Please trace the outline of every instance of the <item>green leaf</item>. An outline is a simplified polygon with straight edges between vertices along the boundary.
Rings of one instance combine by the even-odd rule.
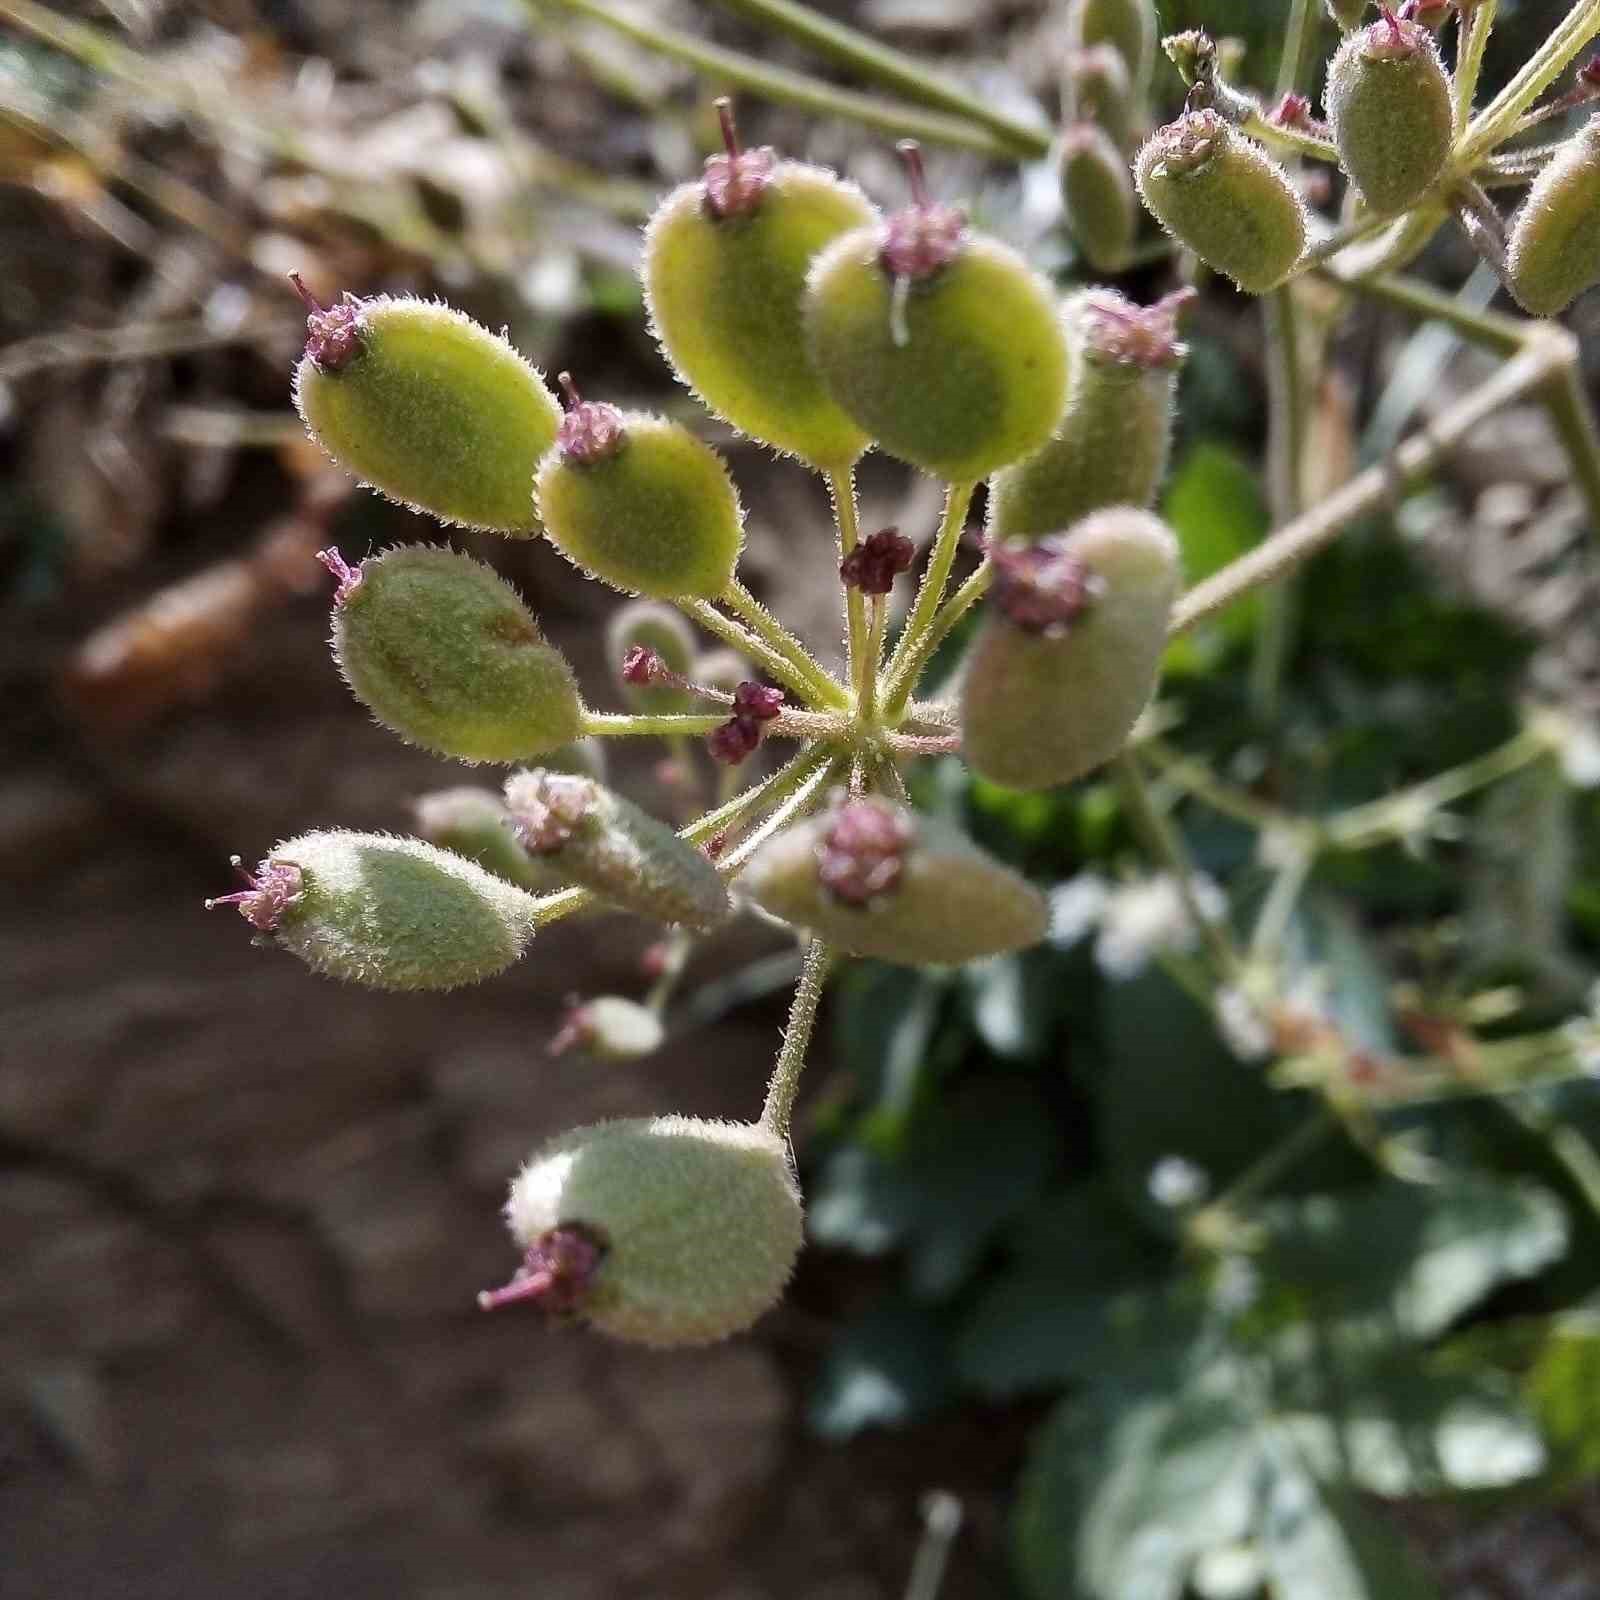
[[[1279,1203],[1265,1213],[1269,1236],[1261,1267],[1273,1280],[1297,1289],[1309,1314],[1391,1318],[1399,1331],[1421,1340],[1436,1335],[1500,1284],[1533,1275],[1561,1256],[1567,1244],[1567,1213],[1551,1195],[1536,1186],[1462,1175],[1430,1188],[1390,1181],[1357,1192]]]
[[[841,1064],[859,1080],[866,1096],[874,1102],[874,1136],[893,1142],[899,1140],[924,1078],[949,976],[864,960],[850,965],[840,986],[835,1012],[835,1037]]]
[[[1258,1543],[1271,1578],[1274,1600],[1434,1600],[1439,1591],[1409,1553],[1400,1538],[1347,1493],[1318,1483],[1295,1461],[1291,1451],[1278,1450],[1267,1486]]]
[[[990,1051],[1005,1060],[1024,1060],[1040,1056],[1050,1044],[1062,1009],[1061,956],[1047,948],[1038,948],[973,964],[959,971],[963,996],[975,1033]]]
[[[1525,1380],[1524,1393],[1537,1418],[1552,1456],[1565,1477],[1581,1481],[1600,1475],[1600,1312],[1580,1311],[1558,1319]]]
[[[943,1333],[932,1315],[899,1295],[891,1295],[877,1303],[835,1339],[816,1384],[807,1412],[809,1425],[825,1438],[845,1439],[871,1426],[897,1427],[935,1410],[950,1394],[949,1369]]]
[[[1234,1367],[1216,1364],[1174,1395],[1130,1394],[1111,1388],[1061,1403],[1036,1439],[1020,1487],[1014,1529],[1016,1562],[1027,1593],[1041,1600],[1180,1600],[1192,1562],[1207,1549],[1243,1537],[1252,1522],[1259,1451],[1256,1431],[1240,1404]]]

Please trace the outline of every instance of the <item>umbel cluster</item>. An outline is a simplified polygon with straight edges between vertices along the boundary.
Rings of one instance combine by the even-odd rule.
[[[351,689],[382,725],[431,753],[514,768],[501,791],[452,789],[422,806],[423,840],[329,830],[284,841],[219,900],[318,972],[381,989],[436,990],[485,979],[515,962],[541,926],[598,905],[693,931],[715,928],[744,900],[810,936],[805,971],[760,1121],[734,1125],[673,1116],[579,1128],[538,1152],[513,1182],[506,1214],[524,1260],[487,1306],[521,1300],[651,1345],[702,1343],[742,1329],[778,1300],[802,1241],[801,1204],[788,1153],[788,1119],[827,962],[837,952],[912,964],[952,964],[1029,946],[1046,932],[1044,897],[955,829],[909,807],[900,768],[918,755],[954,751],[991,781],[1027,790],[1067,783],[1115,757],[1153,694],[1180,577],[1176,539],[1151,509],[1166,465],[1187,289],[1144,308],[1105,288],[1060,297],[1018,254],[927,193],[915,147],[905,148],[912,203],[887,215],[830,170],[741,146],[724,104],[725,151],[660,204],[645,231],[642,277],[652,327],[675,374],[718,418],[820,473],[832,492],[848,671],[835,678],[738,581],[745,515],[721,457],[681,423],[584,397],[565,373],[556,391],[507,341],[444,305],[403,297],[313,299],[294,397],[312,438],[363,483],[446,524],[552,543],[589,576],[631,596],[609,634],[628,714],[597,713],[519,595],[490,568],[447,546],[403,545],[353,564],[323,551],[335,581],[332,650]],[[1129,164],[1155,53],[1149,0],[1080,0],[1072,6],[1076,122],[1061,146],[1069,199],[1089,149],[1113,199],[1135,180],[1148,208],[1195,254],[1252,291],[1280,282],[1306,251],[1307,215],[1289,175],[1229,118],[1224,93],[1192,45],[1200,106],[1154,134]],[[1426,27],[1388,14],[1346,38],[1329,85],[1330,140],[1368,204],[1400,208],[1435,181],[1450,148],[1449,86]],[[598,741],[624,735],[703,738],[716,761],[735,769],[771,738],[795,743],[793,759],[680,830],[605,785]],[[1508,272],[1526,303],[1553,309],[1600,273],[1594,205],[1573,222],[1570,193],[1595,184],[1598,150],[1587,133],[1543,172],[1511,241]],[[887,595],[915,558],[899,530],[858,529],[852,468],[871,447],[943,480],[946,508],[899,640],[885,649]],[[978,624],[953,696],[932,704],[915,695],[934,648],[976,606]],[[592,1043],[625,1056],[659,1037],[620,1001],[592,1029]],[[947,594],[970,500],[988,483],[983,564]],[[690,622],[739,652],[701,655]]]

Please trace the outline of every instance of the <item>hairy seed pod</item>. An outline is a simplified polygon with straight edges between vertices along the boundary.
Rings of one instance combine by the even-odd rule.
[[[970,234],[961,211],[927,202],[918,165],[913,164],[914,205],[880,226],[859,229],[840,238],[814,262],[807,287],[806,326],[811,355],[829,390],[885,452],[950,482],[973,482],[1037,449],[1051,433],[1064,402],[1067,356],[1051,289],[1017,254],[999,242]]]
[[[1148,308],[1140,308],[1114,291],[1094,288],[1070,300],[1066,313],[1073,359],[1067,407],[1056,436],[1031,458],[994,475],[988,500],[988,534],[992,540],[1037,539],[1072,525],[1089,512],[1113,505],[1150,506],[1166,470],[1179,371],[1188,352],[1177,336],[1177,315],[1194,292],[1181,291]]]
[[[246,920],[319,973],[383,990],[446,990],[494,975],[514,963],[534,933],[536,904],[528,894],[464,858],[420,841],[339,830],[309,834],[282,843],[246,878],[248,889],[206,903],[235,905]]]
[[[1121,53],[1113,45],[1101,44],[1068,53],[1063,70],[1064,111],[1069,122],[1091,122],[1102,128],[1121,152],[1131,148],[1142,109],[1133,95],[1129,68]]]
[[[1023,546],[998,546],[991,552],[999,573],[980,631],[969,654],[960,693],[963,753],[974,770],[994,782],[1028,791],[1070,782],[1115,756],[1155,691],[1171,607],[1179,589],[1178,545],[1167,526],[1148,512],[1119,506],[1094,513],[1060,536]]]
[[[460,855],[517,886],[534,893],[545,893],[561,887],[560,877],[549,866],[535,859],[514,836],[507,811],[500,794],[470,786],[460,786],[419,796],[413,807],[418,834],[427,842]]]
[[[602,1123],[563,1134],[540,1150],[514,1179],[505,1213],[513,1237],[527,1253],[524,1267],[508,1288],[479,1297],[485,1307],[524,1300],[570,1314],[619,1339],[659,1347],[708,1344],[742,1331],[779,1302],[804,1238],[802,1204],[784,1141],[759,1126],[666,1116]],[[591,1244],[577,1271],[561,1269],[577,1252],[559,1248],[573,1239]]]
[[[670,684],[639,684],[621,675],[621,668],[630,651],[641,647],[654,653],[670,671],[682,677],[691,677],[696,647],[694,634],[680,613],[659,602],[641,600],[624,605],[611,617],[606,630],[606,654],[625,700],[633,710],[646,714],[665,714],[698,709],[699,703],[693,693]]]
[[[1067,225],[1089,264],[1099,272],[1115,273],[1123,269],[1131,253],[1137,222],[1135,194],[1128,162],[1110,136],[1092,123],[1079,123],[1064,131],[1058,149],[1058,166]]]
[[[1148,88],[1154,63],[1157,32],[1156,8],[1152,0],[1069,0],[1067,15],[1068,49],[1079,50],[1101,44],[1108,44],[1116,49],[1126,62],[1133,92],[1141,100]]]
[[[880,797],[838,798],[828,811],[781,833],[758,850],[740,881],[755,904],[776,917],[809,929],[847,952],[905,965],[955,964],[1033,945],[1043,937],[1047,918],[1046,902],[1036,889],[950,826]]]
[[[545,641],[535,620],[511,587],[488,567],[454,550],[403,545],[348,569],[330,552],[327,559],[344,574],[333,614],[332,649],[354,693],[384,726],[425,749],[467,761],[509,762],[550,753],[576,737],[581,728],[582,708],[573,674],[564,657]]]
[[[446,306],[410,298],[347,299],[336,307],[313,309],[307,321],[312,334],[294,377],[294,401],[310,434],[336,461],[367,484],[393,499],[452,524],[529,537],[539,532],[531,490],[533,469],[555,438],[562,412],[540,374],[506,341]]]
[[[1400,20],[1386,8],[1382,19],[1346,37],[1329,66],[1325,96],[1327,115],[1343,169],[1372,211],[1384,215],[1402,211],[1420,199],[1443,173],[1450,154],[1453,120],[1451,87],[1431,31],[1414,22]]]
[[[732,909],[726,888],[708,858],[665,825],[623,797],[588,778],[536,769],[513,775],[505,785],[505,799],[514,833],[531,854],[572,882],[590,888],[612,904],[642,916],[705,930],[724,922]]]
[[[1156,132],[1135,158],[1136,183],[1146,206],[1171,235],[1246,292],[1260,294],[1279,284],[1305,251],[1307,232],[1304,205],[1284,169],[1253,141],[1236,131],[1213,110],[1189,112]]]
[[[1508,282],[1513,294],[1523,308],[1535,316],[1555,316],[1600,280],[1600,118],[1593,118],[1563,146],[1537,177],[1515,219],[1508,244]]]
[[[537,506],[549,537],[578,567],[617,588],[659,600],[714,598],[726,591],[737,562],[743,539],[742,514],[735,488],[720,457],[680,425],[655,417],[579,402],[564,420],[561,437],[540,463],[535,480]]]
[[[1345,34],[1349,34],[1361,25],[1361,20],[1371,0],[1324,0],[1324,7],[1329,17]]]
[[[729,153],[711,159],[705,180],[679,187],[660,204],[646,228],[642,277],[652,327],[677,375],[714,412],[743,433],[825,470],[845,470],[867,446],[866,435],[827,393],[806,355],[802,334],[802,301],[807,270],[814,256],[841,234],[872,222],[877,213],[861,192],[822,167],[776,159],[770,149],[740,151],[728,119]]]

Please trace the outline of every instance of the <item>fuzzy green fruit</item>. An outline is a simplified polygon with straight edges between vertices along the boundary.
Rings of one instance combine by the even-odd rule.
[[[680,425],[641,413],[625,414],[606,406],[578,403],[564,421],[561,436],[539,465],[535,481],[537,506],[549,537],[580,568],[617,588],[659,600],[719,597],[730,584],[742,545],[742,514],[735,488],[720,457]]]
[[[1569,140],[1535,180],[1513,223],[1508,250],[1508,284],[1519,305],[1537,317],[1558,315],[1580,295],[1600,281],[1600,119],[1592,119]]]
[[[1067,33],[1069,49],[1079,50],[1101,44],[1108,44],[1115,48],[1126,62],[1133,91],[1141,99],[1147,90],[1154,63],[1157,29],[1156,9],[1151,0],[1069,0],[1067,11]]]
[[[331,552],[324,557],[342,577],[333,615],[333,650],[350,688],[384,726],[426,749],[467,761],[510,762],[552,752],[579,735],[583,711],[572,671],[563,657],[544,640],[534,618],[510,586],[487,566],[450,549],[404,545],[367,560],[352,572]]]
[[[997,241],[965,234],[921,277],[894,271],[887,228],[869,226],[840,238],[814,262],[807,292],[806,323],[811,355],[829,390],[885,452],[950,482],[975,482],[1040,447],[1056,425],[1065,397],[1067,356],[1054,299],[1047,286],[1017,254]]]
[[[206,903],[235,905],[246,920],[319,973],[383,990],[445,990],[495,975],[516,961],[535,930],[536,904],[528,894],[461,857],[416,840],[341,831],[310,833],[279,845],[248,879],[248,889]]]
[[[1066,313],[1073,359],[1067,407],[1055,438],[1032,457],[995,475],[988,500],[988,533],[992,540],[1036,539],[1068,527],[1092,511],[1114,505],[1150,506],[1166,470],[1178,377],[1187,352],[1177,336],[1176,315],[1192,294],[1182,291],[1146,309],[1107,289],[1083,291],[1068,304]]]
[[[1447,166],[1452,140],[1453,118],[1451,87],[1431,31],[1414,22],[1399,20],[1390,12],[1380,21],[1347,36],[1329,66],[1325,99],[1327,115],[1343,168],[1366,203],[1380,216],[1406,210],[1430,189]]]
[[[964,754],[974,771],[999,784],[1030,791],[1069,782],[1114,757],[1154,693],[1179,580],[1178,542],[1163,522],[1144,511],[1120,506],[1092,514],[1061,536],[1029,545],[999,545],[991,552],[999,573],[994,591],[985,603],[985,619],[969,654],[959,695]]]
[[[714,928],[730,915],[732,907],[724,883],[706,855],[631,802],[589,778],[537,769],[513,775],[505,785],[505,801],[515,835],[537,860],[621,908],[657,920],[702,929]]]
[[[552,868],[534,859],[514,836],[503,800],[498,794],[471,786],[460,786],[423,795],[414,804],[417,832],[426,841],[461,856],[517,886],[534,893],[545,893],[561,887],[561,880]]]
[[[1190,112],[1160,129],[1144,144],[1135,161],[1135,178],[1143,202],[1167,231],[1214,269],[1251,294],[1263,293],[1279,284],[1305,252],[1307,229],[1304,205],[1284,169],[1212,110]]]
[[[680,613],[659,602],[641,600],[624,605],[611,617],[606,630],[606,653],[624,698],[633,710],[646,714],[664,714],[701,709],[701,704],[692,692],[667,684],[635,684],[621,677],[620,670],[630,650],[641,647],[655,653],[669,670],[682,677],[691,676],[697,644],[692,631]]]
[[[308,318],[311,338],[294,377],[294,401],[310,434],[338,463],[384,495],[447,522],[511,535],[532,536],[539,531],[530,487],[534,468],[556,437],[562,411],[540,375],[510,344],[447,306],[409,298],[346,299],[332,308],[314,308]]]
[[[1093,122],[1106,132],[1120,152],[1131,148],[1142,109],[1133,93],[1128,67],[1121,53],[1113,45],[1101,44],[1068,53],[1063,72],[1063,92],[1067,122]]]
[[[683,186],[664,199],[646,228],[642,275],[652,327],[675,371],[712,411],[747,435],[825,470],[843,471],[866,449],[867,436],[828,394],[806,355],[802,334],[802,300],[809,263],[834,238],[874,220],[875,210],[858,190],[821,167],[774,159],[768,149],[713,158],[707,180]],[[744,179],[729,197],[726,168],[736,162]]]
[[[954,964],[1031,946],[1044,937],[1047,905],[1036,889],[947,824],[878,797],[839,800],[828,812],[779,834],[758,851],[739,881],[754,903],[773,916],[809,929],[844,951],[905,965]]]
[[[620,1339],[662,1348],[712,1343],[746,1329],[780,1300],[803,1241],[803,1211],[785,1143],[759,1126],[666,1116],[604,1123],[566,1133],[539,1151],[513,1181],[505,1215],[515,1240],[532,1254],[563,1229],[594,1241],[597,1258],[563,1302],[591,1325]],[[539,1294],[519,1295],[514,1288],[484,1301],[485,1305]]]
[[[1092,123],[1079,123],[1064,132],[1058,151],[1058,165],[1067,225],[1091,267],[1100,272],[1114,273],[1123,269],[1131,252],[1137,223],[1137,209],[1129,164],[1110,136]]]

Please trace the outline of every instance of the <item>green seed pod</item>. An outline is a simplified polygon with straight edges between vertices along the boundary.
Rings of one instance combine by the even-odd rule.
[[[776,159],[771,149],[740,151],[725,101],[721,106],[729,152],[708,162],[704,180],[679,187],[663,201],[646,227],[642,276],[652,326],[673,369],[713,412],[747,435],[825,470],[844,471],[866,447],[867,437],[828,394],[804,352],[801,300],[812,258],[839,235],[872,222],[877,214],[861,192],[822,167]]]
[[[554,751],[580,733],[582,708],[573,674],[565,659],[543,639],[535,620],[510,586],[488,567],[454,550],[403,545],[349,569],[334,551],[322,557],[340,579],[333,616],[333,652],[353,691],[383,725],[421,747],[466,761],[509,762]]]
[[[322,974],[386,990],[446,990],[496,974],[515,962],[534,932],[536,905],[529,895],[466,859],[417,840],[341,831],[311,833],[280,844],[253,874],[245,873],[247,889],[206,902],[208,907],[232,903],[252,925]]]
[[[539,532],[531,492],[533,469],[556,437],[561,411],[539,373],[506,342],[447,306],[409,298],[350,298],[321,309],[298,282],[310,308],[308,346],[294,377],[294,401],[311,436],[340,464],[380,493],[448,523],[529,537]]]
[[[1368,7],[1369,0],[1324,0],[1324,7],[1330,19],[1346,34],[1351,33],[1361,25],[1361,20]]]
[[[1097,271],[1115,273],[1126,265],[1134,240],[1138,214],[1129,164],[1108,134],[1091,123],[1079,123],[1064,131],[1058,149],[1058,165],[1067,225],[1089,264]]]
[[[882,225],[858,229],[837,240],[813,264],[807,292],[806,325],[811,354],[830,392],[887,453],[952,482],[973,482],[1040,447],[1058,421],[1065,396],[1067,356],[1053,294],[1021,257],[999,242],[969,234],[962,212],[928,203],[916,159],[912,157],[914,204]]]
[[[537,769],[513,775],[505,785],[505,800],[515,835],[531,854],[570,881],[588,887],[617,907],[660,921],[708,930],[725,920],[732,909],[725,885],[706,855],[631,802],[589,779]]]
[[[1346,37],[1329,66],[1325,96],[1326,111],[1342,167],[1366,203],[1381,216],[1405,210],[1424,195],[1444,171],[1450,154],[1453,124],[1451,87],[1431,31],[1386,9],[1381,20]]]
[[[1026,880],[985,853],[952,826],[879,797],[849,799],[840,796],[828,812],[779,834],[757,852],[740,880],[753,902],[773,916],[809,929],[846,952],[906,965],[955,964],[1033,945],[1043,937],[1047,920],[1046,901]]]
[[[615,1338],[660,1347],[707,1344],[743,1331],[779,1301],[803,1241],[803,1207],[784,1141],[759,1126],[666,1116],[604,1123],[566,1133],[539,1151],[513,1181],[505,1215],[514,1238],[527,1252],[522,1270],[507,1288],[479,1297],[490,1308],[522,1300],[579,1317]]]
[[[499,794],[467,785],[422,795],[413,805],[418,834],[426,841],[465,858],[517,886],[534,893],[546,893],[561,886],[561,879],[549,866],[535,859],[513,834],[508,813]]]
[[[1092,511],[1114,505],[1152,505],[1166,469],[1179,372],[1187,352],[1177,336],[1177,316],[1194,291],[1182,290],[1145,309],[1109,289],[1085,290],[1069,302],[1066,314],[1073,360],[1067,407],[1055,438],[1028,460],[1003,470],[990,483],[988,531],[991,540],[1036,539],[1068,527]]]
[[[1167,526],[1146,511],[1118,507],[1091,514],[1063,535],[1028,544],[994,546],[997,579],[982,626],[968,657],[960,694],[963,753],[974,770],[995,782],[1017,789],[1039,789],[1071,781],[1114,757],[1155,691],[1172,603],[1179,588],[1178,544]]]
[[[571,405],[555,445],[539,464],[535,480],[536,502],[550,539],[579,567],[615,587],[659,600],[718,597],[729,587],[743,542],[742,514],[735,489],[720,456],[678,424],[639,413],[625,414],[609,405],[581,402],[563,374]]]
[[[1121,53],[1112,45],[1101,44],[1068,54],[1064,67],[1063,91],[1067,121],[1093,122],[1103,129],[1120,151],[1131,148],[1141,111],[1133,92],[1128,66]]]
[[[691,677],[696,645],[693,633],[680,613],[658,602],[641,600],[622,606],[609,621],[606,634],[607,657],[625,700],[633,710],[646,714],[665,714],[700,709],[700,703],[691,692],[669,684],[642,684],[629,681],[620,671],[630,652],[641,647],[657,655],[670,671],[682,677]]]
[[[1148,88],[1154,62],[1157,32],[1157,18],[1153,0],[1069,0],[1067,15],[1067,34],[1069,49],[1080,50],[1100,44],[1112,45],[1127,62],[1133,93],[1142,100]]]
[[[1306,248],[1307,229],[1303,202],[1283,168],[1256,143],[1241,134],[1211,110],[1190,112],[1160,129],[1144,144],[1135,161],[1136,183],[1146,206],[1169,233],[1246,292],[1260,295],[1278,284],[1294,266]]]
[[[1568,141],[1535,180],[1512,226],[1508,252],[1508,280],[1512,293],[1525,310],[1536,316],[1555,316],[1600,279],[1600,119],[1592,119]]]

